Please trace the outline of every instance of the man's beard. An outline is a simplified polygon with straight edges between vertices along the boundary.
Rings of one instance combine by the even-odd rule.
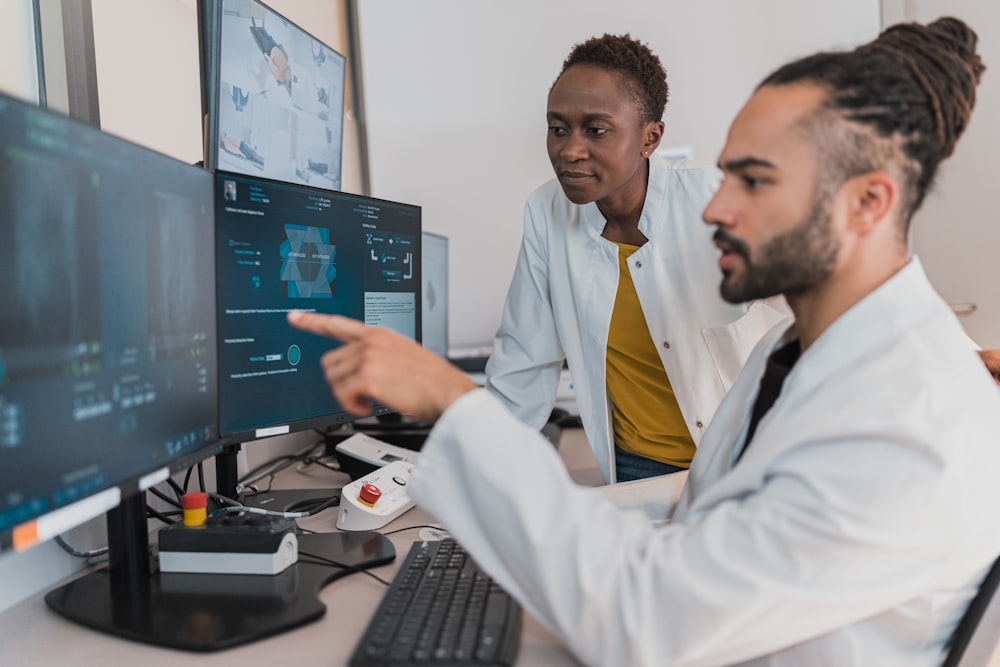
[[[731,303],[739,303],[783,294],[787,295],[803,293],[828,278],[833,272],[840,245],[834,238],[827,203],[817,198],[807,219],[794,228],[767,241],[756,253],[756,257],[751,260],[748,246],[741,240],[732,237],[720,228],[715,232],[714,239],[742,257],[745,265],[742,275],[726,272],[719,288],[722,298]]]

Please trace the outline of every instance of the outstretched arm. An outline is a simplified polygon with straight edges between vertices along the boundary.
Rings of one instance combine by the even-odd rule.
[[[342,345],[324,354],[321,362],[327,382],[340,404],[353,414],[366,415],[370,413],[372,400],[385,404],[397,411],[425,420],[435,421],[458,397],[476,388],[475,384],[460,370],[410,339],[384,327],[371,327],[351,318],[294,311],[288,314],[288,322],[298,328],[342,341]]]

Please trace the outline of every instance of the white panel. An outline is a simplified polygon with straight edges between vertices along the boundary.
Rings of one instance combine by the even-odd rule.
[[[987,69],[977,90],[977,100],[968,129],[957,145],[954,155],[942,164],[936,185],[913,220],[912,245],[921,258],[936,288],[950,303],[976,303],[977,311],[961,318],[968,334],[981,345],[988,348],[1000,348],[1000,263],[996,257],[1000,244],[1000,189],[997,185],[997,162],[1000,152],[1000,2],[978,0],[907,0],[908,20],[929,21],[943,15],[953,15],[966,21],[979,34],[979,49]]]
[[[0,90],[23,99],[38,102],[38,86],[32,5],[31,0],[9,0],[4,5],[3,21],[0,21],[0,45],[2,43],[3,65],[0,69]]]
[[[203,154],[201,120],[200,74],[196,11],[193,3],[176,0],[92,0],[96,64],[101,127],[105,130],[190,163],[201,160]]]
[[[597,34],[627,32],[651,45],[666,65],[671,92],[666,114],[665,147],[690,146],[696,161],[715,162],[730,121],[760,79],[784,61],[819,49],[851,46],[875,37],[880,26],[879,0],[808,1],[798,0],[725,0],[679,1],[623,0],[612,3],[589,0],[420,0],[382,0],[358,3],[364,86],[373,195],[423,205],[425,228],[452,238],[451,342],[456,347],[492,342],[521,238],[523,203],[529,192],[552,176],[545,150],[545,104],[548,91],[572,45]]]

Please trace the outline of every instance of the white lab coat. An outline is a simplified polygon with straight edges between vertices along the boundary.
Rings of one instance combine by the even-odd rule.
[[[610,411],[605,378],[608,333],[619,281],[618,246],[600,236],[607,222],[595,204],[577,205],[568,200],[555,179],[535,190],[525,205],[523,241],[491,357],[486,367],[486,388],[501,398],[516,415],[536,430],[544,425],[553,407],[564,357],[568,364],[583,425],[605,481],[615,480]],[[748,355],[764,332],[787,315],[760,302],[751,306],[725,303],[719,295],[718,253],[711,241],[713,229],[703,223],[700,215],[720,183],[719,170],[669,160],[656,154],[650,158],[649,185],[638,228],[649,241],[629,258],[628,265],[644,315],[690,433],[696,444]]]
[[[414,500],[446,525],[474,558],[587,664],[603,667],[732,665],[909,667],[939,664],[945,642],[990,563],[1000,554],[1000,446],[1000,395],[947,305],[934,292],[917,260],[839,318],[798,360],[742,459],[734,466],[766,359],[780,330],[768,335],[749,360],[702,440],[672,523],[656,526],[642,512],[618,509],[603,496],[572,484],[557,454],[483,389],[466,394],[446,411],[427,440],[409,487]]]

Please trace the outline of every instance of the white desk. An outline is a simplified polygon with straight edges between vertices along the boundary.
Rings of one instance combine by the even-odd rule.
[[[130,665],[174,667],[179,664],[245,667],[256,664],[345,666],[356,642],[386,590],[385,586],[369,577],[356,573],[331,582],[320,592],[320,599],[328,607],[325,615],[317,621],[274,637],[224,651],[205,653],[194,653],[144,645],[93,631],[65,620],[47,608],[41,592],[0,615],[0,663],[11,666],[60,665],[89,666]],[[535,620],[526,614],[518,661],[518,667],[578,665],[569,652]],[[560,447],[571,473],[583,483],[599,481],[596,468],[587,468],[592,463],[582,430],[564,432]],[[281,473],[277,487],[344,485],[350,481],[348,476],[330,472],[306,476]],[[410,546],[418,537],[419,529],[389,535],[398,555],[391,564],[370,570],[384,579],[391,579]],[[300,521],[303,528],[325,532],[335,531],[336,509]],[[415,508],[380,530],[385,532],[399,528],[429,523],[430,517],[419,508]]]

